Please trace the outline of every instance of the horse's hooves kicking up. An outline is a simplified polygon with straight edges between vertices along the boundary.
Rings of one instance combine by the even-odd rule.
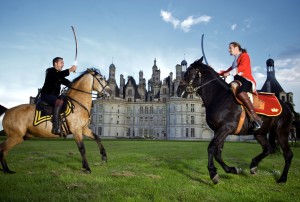
[[[219,178],[220,178],[218,174],[216,174],[212,179],[213,183],[216,184],[219,182]]]

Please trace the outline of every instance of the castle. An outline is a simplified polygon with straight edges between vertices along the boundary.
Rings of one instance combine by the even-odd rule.
[[[152,70],[152,75],[148,82],[148,89],[146,89],[146,80],[143,76],[143,72],[139,71],[139,79],[138,84],[132,76],[128,76],[126,83],[124,77],[120,74],[120,87],[118,87],[115,77],[116,68],[114,64],[109,65],[109,73],[108,84],[112,90],[112,96],[102,98],[93,101],[93,108],[91,114],[92,118],[90,128],[97,134],[103,137],[134,138],[176,139],[211,139],[213,132],[207,125],[205,119],[205,109],[200,97],[195,94],[190,95],[187,99],[177,97],[176,90],[183,75],[184,71],[187,67],[187,63],[184,59],[181,64],[176,65],[176,74],[174,78],[172,71],[169,76],[161,81],[161,74],[160,70],[157,66],[155,58]]]

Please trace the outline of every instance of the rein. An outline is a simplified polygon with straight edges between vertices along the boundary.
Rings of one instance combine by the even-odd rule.
[[[77,103],[83,108],[87,111],[89,117],[90,119],[90,113],[88,109],[86,108],[88,107],[86,107],[78,101],[74,99],[69,96],[66,96],[67,99],[73,101]],[[74,106],[74,108],[75,108],[75,107]]]
[[[79,104],[79,106],[80,106],[86,110],[88,114],[88,115],[90,119],[90,113],[88,109],[81,103],[73,98],[69,96],[66,96],[66,98]],[[103,97],[103,92],[105,87],[107,86],[107,83],[104,87],[102,84],[99,80],[95,75],[91,74],[93,76],[92,89],[94,88],[94,79],[96,79],[101,86],[102,87],[102,91],[100,93]],[[68,88],[74,90],[85,93],[90,95],[97,95],[97,97],[98,99],[99,95],[98,93],[96,94],[96,93],[84,91],[80,89],[71,87],[70,85]]]
[[[74,88],[70,86],[67,88],[74,90],[88,94],[92,95],[96,95],[98,98],[99,93],[87,92],[88,91],[84,91],[80,89]],[[107,83],[104,87],[102,84],[99,80],[98,78],[97,78],[93,75],[92,75],[94,80],[95,78],[101,86],[102,87],[102,91],[100,93],[101,94],[103,95],[103,91],[108,84]],[[94,85],[94,81],[93,79],[93,83],[92,86],[93,84],[92,88],[93,90]]]
[[[208,84],[219,79],[222,79],[219,77],[215,78],[195,88],[192,85],[195,79],[197,74],[200,74],[199,70],[197,71],[196,72],[194,76],[193,74],[193,78],[190,81],[185,91],[189,93],[194,93],[198,91],[199,89]]]

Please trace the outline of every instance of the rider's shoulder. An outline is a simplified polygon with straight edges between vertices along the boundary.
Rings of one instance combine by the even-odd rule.
[[[56,72],[56,69],[54,67],[50,67],[46,69],[46,72]]]

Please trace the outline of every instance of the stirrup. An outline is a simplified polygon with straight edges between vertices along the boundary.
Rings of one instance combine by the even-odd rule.
[[[61,132],[60,128],[55,128],[53,127],[51,131],[52,134],[61,136]]]
[[[261,128],[262,124],[263,123],[259,123],[259,121],[255,120],[253,120],[252,124],[254,132],[255,131]]]

